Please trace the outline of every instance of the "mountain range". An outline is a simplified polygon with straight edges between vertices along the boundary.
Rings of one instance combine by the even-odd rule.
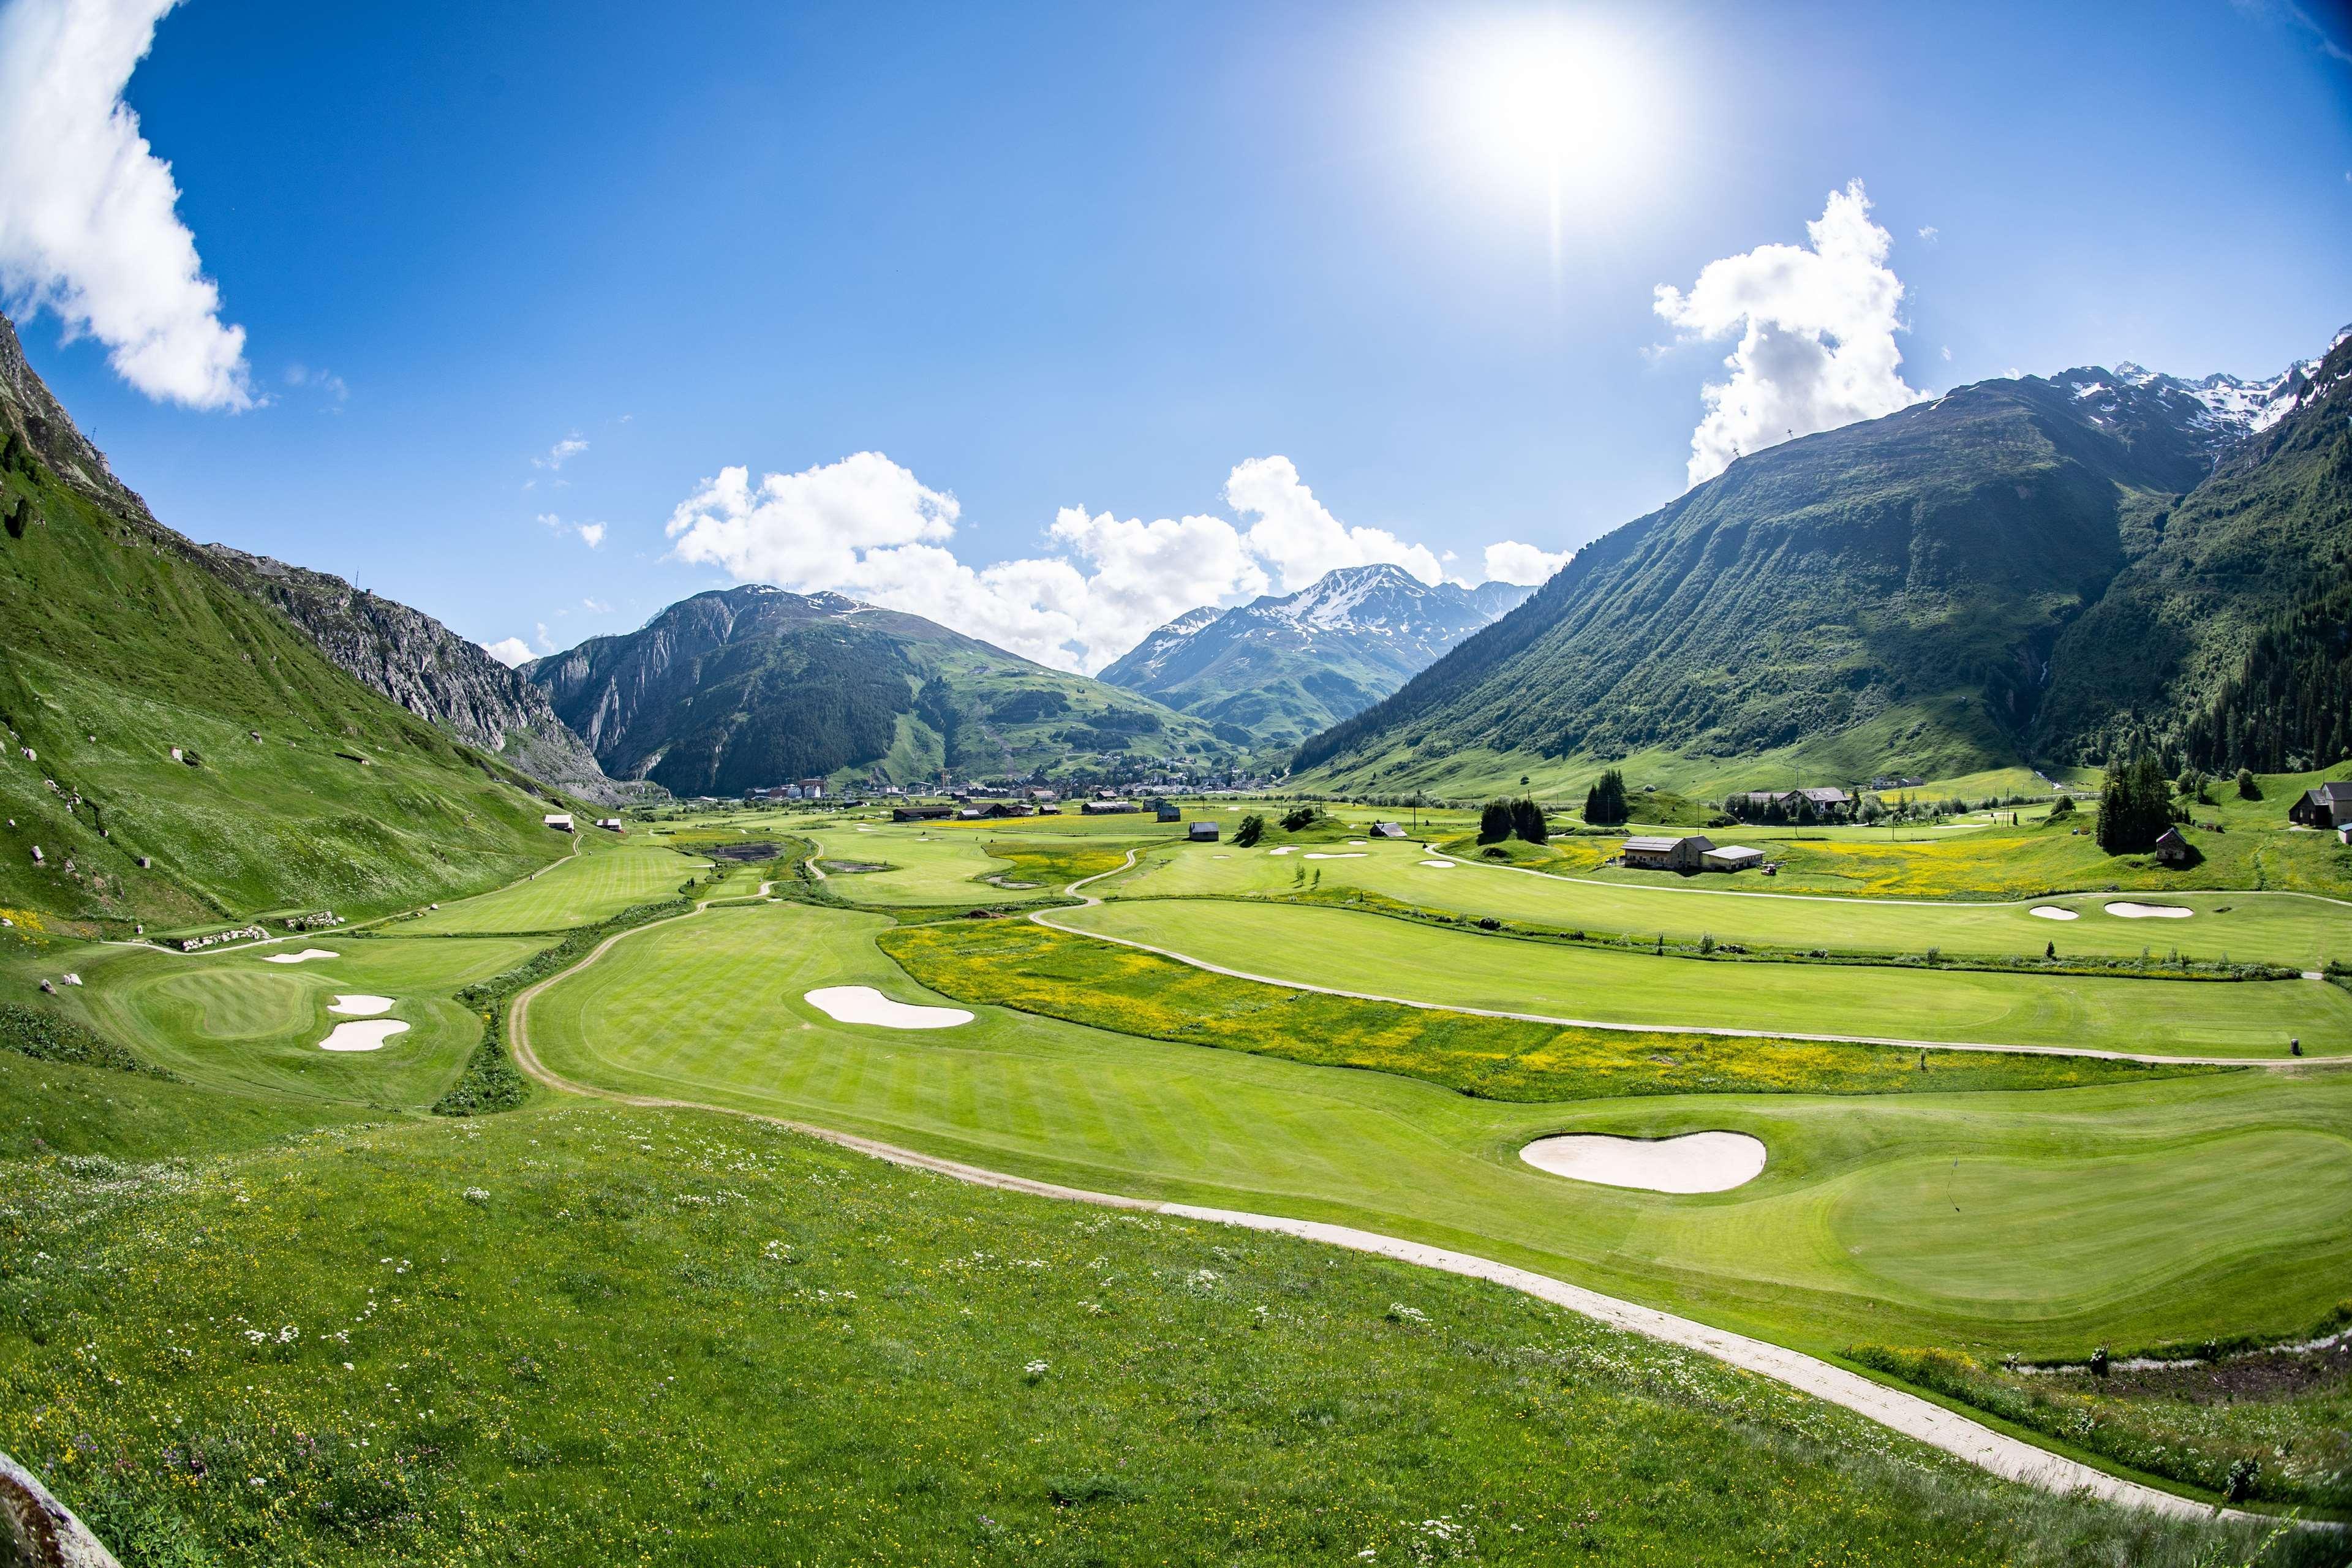
[[[1288,751],[1301,741],[1386,697],[1457,643],[1523,601],[1533,589],[1497,581],[1469,588],[1447,582],[1425,584],[1394,564],[1379,563],[1332,570],[1305,589],[1224,610],[1198,608],[1160,628],[1099,674],[1105,682],[1140,693],[1210,722],[1218,736],[1237,746]]]
[[[704,593],[669,606],[635,632],[597,638],[522,667],[522,673],[549,692],[553,709],[616,778],[649,780],[680,795],[724,794],[817,777],[843,785],[1033,774],[1118,773],[1139,763],[1223,765],[1235,750],[1202,721],[1084,677],[1051,669],[923,618],[826,593],[803,595],[752,584]]]
[[[1882,418],[1776,445],[1591,544],[1516,610],[1456,647],[1383,701],[1310,739],[1294,766],[1339,787],[1486,789],[1536,773],[1562,784],[1606,760],[1639,756],[1664,780],[1764,755],[1841,781],[1895,772],[1942,778],[2027,763],[2101,763],[2124,731],[2159,742],[2180,731],[2243,656],[2258,625],[2340,562],[2352,524],[2342,483],[2346,342],[2263,383],[2219,375],[2192,382],[2127,366],[1977,383]]]

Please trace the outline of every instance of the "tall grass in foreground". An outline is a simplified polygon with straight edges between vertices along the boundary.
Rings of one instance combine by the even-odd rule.
[[[89,1155],[14,1162],[0,1225],[0,1444],[39,1470],[135,1568],[264,1563],[1499,1563],[2168,1565],[2248,1560],[2260,1537],[2049,1497],[1999,1482],[1776,1385],[1477,1283],[1276,1237],[976,1190],[730,1118],[562,1105],[488,1120],[329,1131],[262,1153],[142,1167]],[[2294,1535],[2262,1551],[2266,1564],[2334,1562],[2336,1545]]]

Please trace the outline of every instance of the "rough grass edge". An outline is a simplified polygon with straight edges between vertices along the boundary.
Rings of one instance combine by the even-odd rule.
[[[77,1064],[170,1080],[176,1079],[169,1070],[146,1063],[125,1047],[76,1021],[18,1004],[0,1002],[0,1045],[36,1059]]]
[[[633,906],[598,924],[574,929],[562,942],[537,953],[516,967],[454,992],[453,999],[483,1017],[483,1034],[457,1080],[429,1108],[431,1114],[452,1117],[493,1114],[520,1108],[529,1097],[529,1080],[514,1064],[506,1041],[506,1005],[518,992],[567,967],[613,934],[693,910],[694,900],[680,897],[660,902]]]

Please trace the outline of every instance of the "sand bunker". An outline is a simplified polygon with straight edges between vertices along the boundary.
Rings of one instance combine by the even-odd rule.
[[[366,994],[339,994],[327,1010],[332,1014],[352,1016],[373,1016],[388,1011],[394,1005],[394,998]]]
[[[1348,845],[1351,847],[1368,847],[1368,841],[1355,840],[1348,840]]]
[[[1449,868],[1453,863],[1443,859],[1423,859],[1417,863],[1422,866],[1435,868]]]
[[[971,1022],[975,1015],[963,1009],[914,1005],[892,1000],[871,986],[823,987],[805,993],[805,1000],[839,1022],[906,1029],[950,1028]]]
[[[2034,906],[2027,911],[2033,917],[2056,921],[2073,921],[2079,918],[2079,910],[2055,906]]]
[[[1309,852],[1304,858],[1310,860],[1322,860],[1340,858],[1368,858],[1364,853],[1339,852]]]
[[[1760,1141],[1745,1133],[1713,1131],[1653,1140],[1591,1134],[1553,1136],[1535,1141],[1521,1150],[1522,1160],[1548,1173],[1580,1182],[1676,1194],[1728,1191],[1756,1178],[1765,1168],[1768,1150]]]
[[[2176,919],[2190,917],[2194,911],[2187,907],[2153,905],[2132,902],[2112,902],[2104,906],[2107,914],[2126,919],[2155,918]]]
[[[408,1024],[392,1018],[340,1023],[319,1046],[320,1049],[332,1052],[365,1052],[379,1049],[391,1037],[409,1029]]]
[[[266,954],[263,961],[281,964],[297,964],[313,959],[327,959],[340,957],[339,953],[326,950],[309,948],[298,952]]]
[[[1294,847],[1288,846],[1284,846],[1272,848],[1267,852],[1271,856],[1281,856],[1289,854],[1293,852]]]

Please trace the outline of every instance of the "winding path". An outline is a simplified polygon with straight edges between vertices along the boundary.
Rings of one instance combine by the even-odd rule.
[[[597,963],[616,942],[705,912],[706,905],[695,910],[610,936],[572,966],[524,989],[509,1005],[507,1041],[518,1067],[551,1089],[637,1107],[714,1111],[769,1123],[892,1163],[997,1190],[1290,1236],[1504,1286],[1616,1328],[1701,1353],[1847,1409],[2002,1478],[2061,1494],[2081,1494],[2177,1518],[2271,1521],[2269,1516],[2212,1507],[2057,1455],[1939,1405],[1805,1353],[1604,1294],[1498,1261],[1362,1229],[1285,1216],[1150,1200],[1056,1184],[989,1170],[839,1131],[708,1102],[618,1092],[563,1079],[536,1058],[528,1036],[528,1007],[544,990]],[[1080,888],[1116,870],[1072,882],[1066,890],[1095,903]]]
[[[1903,1037],[1750,1029],[1719,1026],[1675,1024],[1629,1024],[1433,1002],[1383,994],[1344,989],[1224,966],[1175,950],[1059,922],[1051,909],[1035,911],[1027,918],[1058,931],[1152,953],[1209,973],[1293,990],[1427,1010],[1570,1027],[1638,1034],[1688,1034],[1725,1037],[1885,1046],[1911,1049],[2086,1058],[2158,1065],[2218,1066],[2304,1071],[2347,1060],[2340,1058],[2253,1058],[2129,1052],[2092,1047],[1927,1040]],[[1130,870],[1138,851],[1130,848],[1124,865],[1070,884],[1066,890],[1082,898],[1081,909],[1097,906],[1105,900],[1078,890],[1088,883]],[[1771,897],[1779,895],[1718,894],[1709,896]]]

